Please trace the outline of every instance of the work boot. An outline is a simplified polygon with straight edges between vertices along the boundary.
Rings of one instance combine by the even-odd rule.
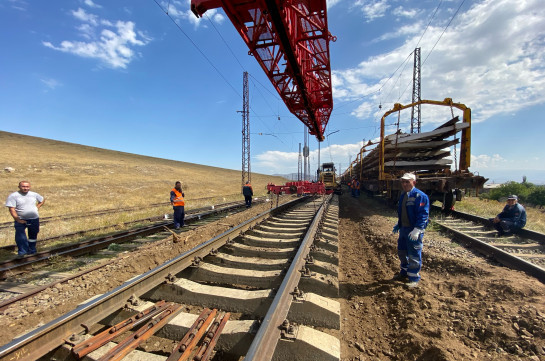
[[[392,277],[392,280],[397,281],[406,282],[408,280],[408,276],[406,275],[400,274],[402,273],[398,273]]]
[[[406,284],[406,286],[407,288],[412,289],[417,288],[419,286],[419,282],[415,282],[413,281]]]

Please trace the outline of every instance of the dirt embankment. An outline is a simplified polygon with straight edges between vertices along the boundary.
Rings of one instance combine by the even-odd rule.
[[[422,280],[418,289],[410,290],[390,278],[400,269],[397,254],[397,236],[392,235],[392,228],[396,220],[396,213],[365,197],[358,199],[343,194],[340,204],[340,262],[339,279],[341,287],[342,360],[408,360],[431,361],[478,360],[545,360],[545,285],[523,273],[494,264],[457,245],[437,232],[427,231],[424,238]]]
[[[407,290],[402,283],[391,281],[399,266],[396,248],[396,237],[391,232],[395,220],[393,212],[364,197],[357,200],[343,194],[340,203],[339,245],[339,272],[341,313],[341,357],[343,361],[382,360],[454,361],[471,360],[545,360],[545,285],[521,272],[513,271],[489,262],[458,246],[447,238],[433,231],[427,231],[424,240],[424,263],[420,288]],[[109,291],[135,275],[145,272],[169,259],[172,255],[185,251],[226,230],[229,224],[234,225],[269,208],[268,204],[257,206],[231,217],[186,233],[187,242],[174,243],[169,239],[148,246],[135,253],[123,255],[114,264],[43,292],[30,299],[18,302],[0,314],[0,329],[7,331],[0,334],[0,344],[5,344],[18,335],[74,309],[76,305],[95,295]]]

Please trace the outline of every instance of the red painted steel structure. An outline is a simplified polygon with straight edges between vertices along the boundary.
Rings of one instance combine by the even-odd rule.
[[[307,126],[310,134],[315,135],[319,141],[324,140],[324,132],[333,108],[330,61],[329,42],[337,40],[328,32],[326,0],[191,0],[191,9],[197,17],[202,16],[207,10],[222,7],[249,48],[249,53],[255,57],[291,112]]]
[[[295,194],[299,195],[310,194],[329,194],[333,193],[334,189],[326,190],[324,183],[320,182],[300,181],[294,182],[288,182],[284,185],[276,185],[272,183],[267,184],[267,189],[268,193],[277,194]]]

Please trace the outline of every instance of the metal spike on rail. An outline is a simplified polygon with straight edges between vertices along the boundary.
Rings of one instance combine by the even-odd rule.
[[[169,304],[168,304],[163,300],[158,302],[154,305],[141,312],[136,315],[129,318],[92,337],[80,343],[73,346],[72,353],[79,359],[109,342],[122,333],[133,328],[138,326],[151,318],[164,311]]]
[[[205,308],[198,317],[185,335],[172,352],[166,361],[184,361],[189,360],[190,355],[192,354],[197,343],[202,337],[217,314],[217,309],[212,310]]]

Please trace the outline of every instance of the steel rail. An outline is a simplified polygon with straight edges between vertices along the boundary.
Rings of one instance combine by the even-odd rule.
[[[502,250],[485,242],[479,240],[464,233],[437,222],[434,222],[447,230],[455,234],[455,236],[463,242],[468,244],[472,248],[487,256],[490,256],[505,266],[526,272],[536,278],[545,283],[545,269]]]
[[[44,251],[35,254],[21,259],[11,259],[0,263],[0,279],[3,279],[9,272],[13,272],[18,269],[24,268],[36,263],[44,261],[54,256],[78,256],[84,254],[92,253],[104,248],[113,243],[124,243],[139,237],[147,236],[164,230],[164,227],[171,227],[173,222],[169,221],[142,227],[136,229],[119,232],[111,235],[93,238],[82,242],[74,243]],[[216,209],[188,216],[185,221],[188,225],[199,220],[203,217],[207,217],[221,212],[243,207],[244,203],[239,203],[219,209]]]
[[[455,217],[483,224],[488,226],[492,226],[492,223],[486,218],[453,210],[446,212],[446,213]],[[518,231],[516,235],[536,241],[543,245],[545,245],[545,234],[523,228]],[[434,211],[442,208],[436,206],[433,206]]]
[[[13,340],[0,348],[0,361],[6,360],[33,360],[38,359],[62,344],[70,335],[81,333],[88,329],[87,325],[96,323],[116,310],[121,308],[131,296],[140,296],[163,282],[170,276],[178,273],[191,265],[195,257],[203,258],[211,252],[226,244],[230,240],[251,228],[271,215],[280,212],[309,198],[302,197],[264,212],[215,237],[147,272],[135,277],[109,292],[78,306],[76,309],[24,335]]]
[[[264,318],[256,335],[244,359],[246,361],[271,361],[277,344],[281,336],[281,331],[280,327],[288,314],[291,303],[293,299],[292,293],[298,284],[301,277],[301,270],[305,264],[305,258],[310,251],[310,247],[313,242],[320,223],[325,212],[326,207],[332,196],[328,196],[324,201],[318,210],[287,272],[285,277],[278,290],[267,313]]]
[[[42,245],[50,241],[82,235],[93,232],[102,231],[117,226],[117,224],[113,224],[108,226],[78,231],[51,237],[40,239],[40,244]],[[162,221],[165,219],[163,214],[159,216],[148,217],[122,223],[123,226],[127,226],[143,222],[151,222]],[[216,212],[232,209],[231,205],[237,205],[242,208],[246,203],[239,201],[235,201],[233,202],[228,202],[216,205],[213,205]],[[210,206],[206,207],[201,207],[188,210],[185,214],[188,216],[193,214],[210,210]],[[0,250],[5,251],[14,251],[17,247],[16,243],[4,246],[0,246]],[[257,204],[262,202],[262,198],[255,201],[256,205]],[[122,232],[128,232],[127,230]],[[215,208],[220,207],[222,208]]]
[[[58,215],[39,218],[42,224],[61,219],[62,220],[68,220],[80,218],[86,218],[86,217],[103,215],[112,213],[125,212],[129,212],[135,210],[140,210],[146,208],[154,208],[162,206],[166,206],[170,205],[170,202],[163,202],[159,203],[154,203],[146,205],[137,206],[122,208],[118,208],[101,210],[93,211],[81,214],[74,214]],[[13,221],[9,221],[5,222],[0,222],[0,229],[9,227],[13,225]],[[189,201],[193,201],[209,199],[223,197],[225,196],[213,196],[211,197],[206,197],[191,199],[186,199]],[[237,195],[239,194],[231,194],[226,196],[228,197]]]

